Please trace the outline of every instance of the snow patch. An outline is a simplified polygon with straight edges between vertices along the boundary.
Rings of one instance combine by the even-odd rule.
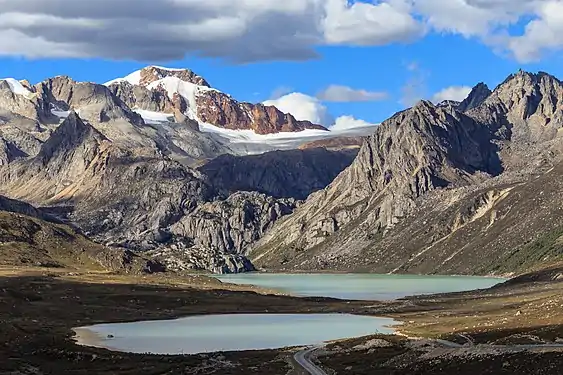
[[[165,67],[154,65],[153,65],[149,67],[156,68],[162,70],[176,72],[180,71],[184,71],[187,69],[177,68],[173,68]]]
[[[63,111],[55,109],[51,109],[51,113],[56,116],[63,119],[67,118],[70,114],[70,111]]]
[[[33,97],[34,94],[22,85],[21,82],[13,78],[3,78],[5,79],[0,79],[0,81],[4,81],[7,82],[12,92],[17,95],[21,95],[29,99]]]
[[[106,86],[110,86],[111,84],[118,83],[127,82],[133,85],[140,85],[141,79],[141,75],[142,69],[134,72],[130,74],[125,77],[114,79],[103,84]],[[185,71],[187,69],[169,68],[158,66],[153,65],[146,68],[154,68],[166,71],[175,72]],[[159,80],[165,78],[164,76],[158,75]]]
[[[105,86],[109,86],[115,83],[118,83],[127,82],[133,85],[139,85],[141,80],[141,69],[130,74],[125,77],[112,80],[109,81],[104,84]]]
[[[133,111],[141,116],[145,122],[145,123],[150,124],[156,124],[169,123],[174,118],[173,114],[162,113],[138,109],[134,108]]]

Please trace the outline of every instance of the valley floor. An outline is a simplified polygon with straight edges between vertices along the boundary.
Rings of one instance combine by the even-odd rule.
[[[327,355],[317,352],[320,365],[342,374],[553,374],[560,374],[563,367],[563,351],[548,349],[509,352],[490,350],[489,344],[508,345],[553,342],[563,337],[563,282],[517,284],[486,291],[427,297],[419,297],[388,303],[323,299],[306,299],[270,294],[263,290],[246,290],[242,287],[227,285],[203,276],[176,277],[172,276],[126,276],[95,273],[79,273],[62,270],[0,269],[0,375],[81,374],[278,374],[299,373],[292,369],[292,358],[297,349],[226,353],[190,356],[163,356],[117,353],[95,348],[80,347],[72,341],[72,327],[99,323],[172,318],[197,314],[243,313],[308,313],[341,312],[391,316],[406,323],[401,329],[404,334],[445,339],[463,344],[470,339],[471,347],[441,348],[438,341],[409,340],[400,336],[387,337],[384,344],[374,338],[361,338],[329,345]]]

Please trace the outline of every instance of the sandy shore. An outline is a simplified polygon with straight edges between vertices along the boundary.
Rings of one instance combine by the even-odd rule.
[[[83,327],[78,327],[71,330],[76,334],[72,338],[78,345],[91,347],[102,348],[107,348],[108,346],[104,344],[107,338],[87,328]]]

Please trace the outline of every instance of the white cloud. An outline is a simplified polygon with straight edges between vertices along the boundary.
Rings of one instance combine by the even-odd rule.
[[[508,44],[509,48],[513,53],[517,60],[524,62],[529,62],[536,61],[540,59],[544,51],[555,50],[560,50],[563,46],[563,2],[557,1],[550,1],[543,4],[539,7],[539,11],[537,12],[538,18],[531,21],[527,24],[524,34],[520,36],[510,38]]]
[[[331,85],[326,88],[317,94],[317,98],[324,101],[333,102],[362,102],[377,101],[387,99],[388,95],[386,92],[376,92],[359,89],[354,89],[347,86],[337,85]]]
[[[324,30],[326,41],[331,44],[381,45],[401,41],[409,41],[423,35],[424,28],[410,13],[411,8],[404,2],[396,0],[384,1],[375,4],[360,2],[349,4],[345,1],[337,0],[326,0],[326,17],[323,21]]]
[[[322,104],[318,99],[301,93],[291,93],[278,98],[278,99],[266,101],[262,104],[275,106],[282,112],[291,114],[298,120],[308,121],[325,126],[333,125],[334,119],[329,113],[327,107]]]
[[[543,53],[547,51],[561,50],[563,46],[563,0],[415,0],[411,0],[415,10],[419,14],[425,19],[426,23],[436,31],[460,34],[467,38],[476,37],[496,50],[505,50],[511,53],[517,61],[526,63],[541,59]],[[524,32],[520,35],[514,32],[511,26],[524,24]]]
[[[346,130],[363,128],[376,126],[378,124],[372,124],[363,120],[357,119],[352,116],[342,116],[335,119],[329,112],[327,108],[317,98],[301,93],[291,93],[274,100],[269,100],[264,102],[265,105],[274,105],[280,110],[285,113],[290,113],[298,120],[307,120],[317,124],[320,124],[332,130],[336,130],[341,131]]]
[[[436,104],[446,100],[458,101],[460,102],[464,100],[468,96],[472,89],[471,87],[467,86],[452,86],[445,88],[438,92],[433,96],[432,101]]]
[[[372,124],[360,119],[357,119],[352,116],[341,116],[336,119],[334,125],[329,128],[332,130],[343,130],[360,128],[365,127],[373,127],[379,124]]]
[[[480,40],[493,48],[508,51],[519,61],[526,62],[540,59],[544,53],[563,49],[563,0],[306,0],[118,0],[77,1],[73,0],[0,0],[0,55],[34,57],[94,57],[119,60],[164,61],[183,59],[187,54],[221,58],[241,63],[268,60],[299,60],[317,57],[316,47],[329,45],[376,46],[415,40],[430,32],[451,33]]]

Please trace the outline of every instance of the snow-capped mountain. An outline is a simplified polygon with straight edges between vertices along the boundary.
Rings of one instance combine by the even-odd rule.
[[[172,69],[155,66],[150,66],[120,78],[112,80],[102,85],[89,82],[77,82],[68,77],[60,76],[48,79],[35,85],[10,78],[0,80],[0,124],[6,124],[0,131],[0,138],[11,145],[9,155],[4,158],[7,162],[17,155],[34,155],[38,148],[69,114],[73,111],[113,142],[150,153],[161,152],[177,160],[191,162],[211,158],[223,154],[246,155],[278,150],[294,149],[311,142],[341,137],[368,136],[374,131],[373,127],[329,131],[325,128],[307,121],[299,121],[293,115],[284,113],[274,106],[240,102],[213,87],[202,77],[187,69]]]
[[[258,134],[270,134],[282,132],[294,132],[308,129],[327,130],[323,127],[307,121],[298,121],[290,114],[285,114],[273,106],[240,102],[230,96],[211,87],[206,80],[189,70],[169,69],[153,65],[133,73],[123,78],[119,78],[106,83],[112,92],[135,110],[150,111],[142,113],[151,121],[159,117],[152,112],[163,113],[170,116],[178,111],[196,121],[221,128],[233,130],[252,130]]]

